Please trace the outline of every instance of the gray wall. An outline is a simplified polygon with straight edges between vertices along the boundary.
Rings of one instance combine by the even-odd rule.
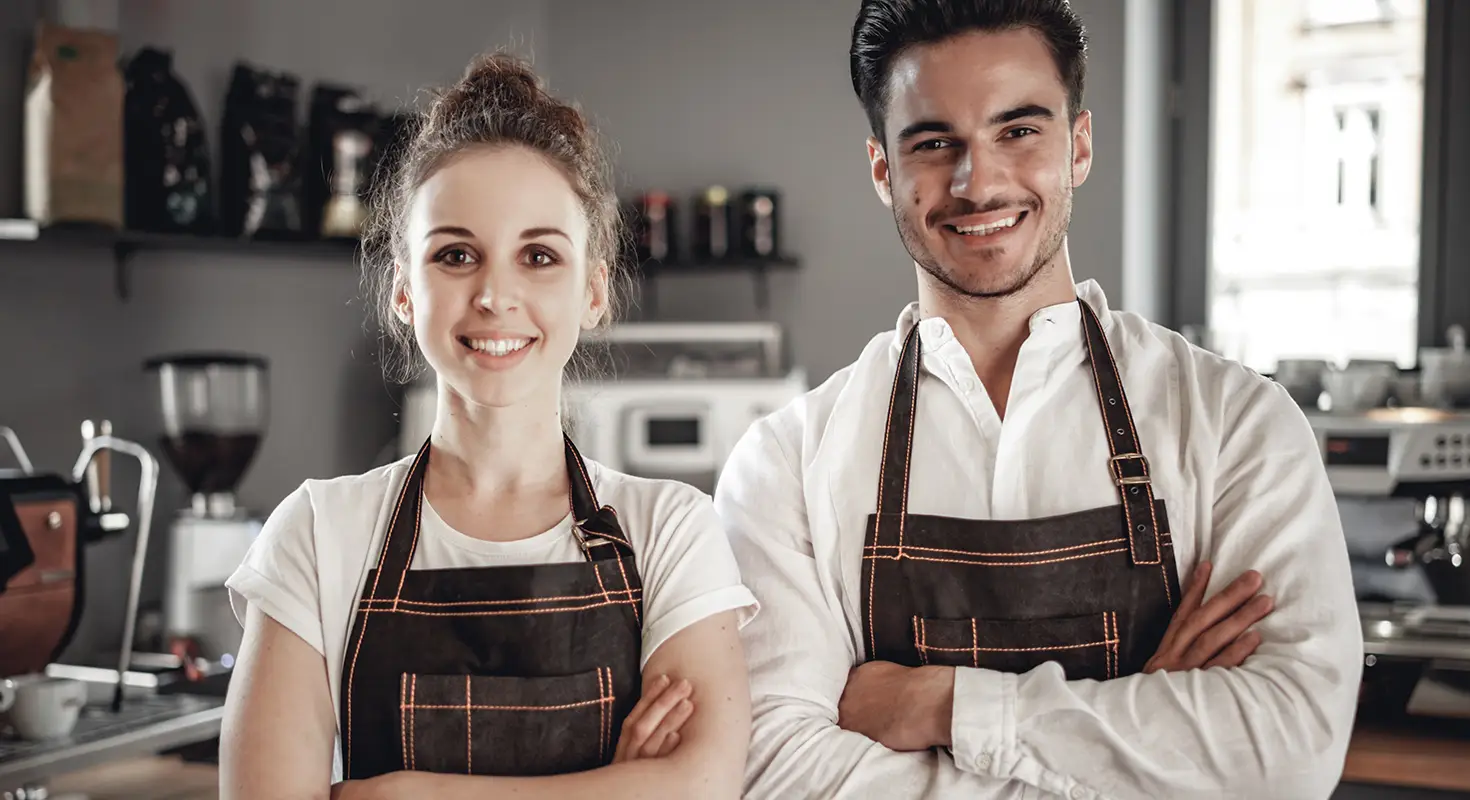
[[[871,335],[892,325],[903,305],[915,296],[916,277],[888,213],[872,190],[865,153],[866,122],[848,77],[847,52],[855,2],[767,0],[716,3],[681,0],[551,0],[551,38],[556,48],[550,74],[554,88],[580,100],[619,148],[622,183],[626,192],[654,186],[676,191],[685,199],[704,184],[771,184],[783,191],[782,246],[805,261],[800,273],[773,277],[771,318],[785,325],[797,360],[818,381],[852,360]],[[1076,194],[1070,249],[1077,278],[1096,278],[1117,304],[1123,287],[1123,218],[1124,4],[1115,0],[1074,0],[1093,37],[1086,102],[1094,113],[1095,161],[1089,181]],[[756,316],[750,283],[739,275],[664,278],[658,285],[658,311],[688,319],[736,319]]]
[[[79,248],[56,251],[0,241],[0,423],[17,429],[38,467],[68,470],[80,447],[79,422],[86,417],[112,419],[117,434],[154,445],[157,405],[139,366],[148,355],[180,349],[233,349],[261,353],[272,362],[271,423],[260,453],[239,490],[242,503],[264,514],[304,479],[369,469],[395,434],[396,400],[378,372],[354,266],[349,259],[265,258],[242,255],[140,252],[134,256],[132,298],[124,303],[113,295],[110,253]],[[250,3],[122,0],[117,9],[124,54],[148,43],[174,49],[176,69],[193,93],[215,142],[229,71],[236,57],[299,74],[308,89],[317,78],[357,85],[375,101],[394,106],[412,102],[418,87],[452,81],[475,52],[511,43],[542,61],[548,57],[543,0],[312,0],[308,14],[299,0],[254,0]],[[88,608],[72,652],[116,647],[120,637],[129,539],[99,544],[88,553]],[[0,2],[0,109],[19,109],[30,34],[37,9],[35,0]],[[0,217],[15,216],[19,205],[19,123],[13,114],[0,113]],[[158,601],[166,522],[186,499],[176,477],[164,467],[144,601]],[[131,508],[136,468],[125,462],[118,467],[123,506]]]
[[[454,79],[474,52],[507,45],[534,57],[557,91],[582,101],[614,144],[624,192],[657,185],[688,195],[706,183],[773,185],[784,193],[783,237],[786,250],[805,259],[802,271],[771,277],[772,317],[786,326],[797,360],[817,382],[851,360],[871,334],[888,327],[915,291],[914,272],[868,179],[864,151],[865,121],[848,81],[846,51],[855,3],[829,0],[712,2],[677,0],[312,0],[306,13],[300,0],[195,3],[188,0],[49,0],[111,8],[127,53],[146,43],[169,47],[213,134],[230,68],[236,58],[318,79],[354,84],[385,106],[411,103],[421,87]],[[97,249],[50,250],[0,242],[0,337],[9,344],[0,356],[0,423],[18,428],[39,466],[68,467],[77,450],[80,419],[110,417],[121,435],[153,443],[156,404],[138,364],[150,354],[180,349],[226,348],[259,352],[272,360],[272,419],[262,450],[240,489],[241,501],[264,514],[304,478],[361,471],[373,465],[395,432],[396,393],[379,378],[354,266],[344,260],[141,252],[134,257],[132,300],[114,298],[110,255]],[[1090,180],[1077,193],[1071,244],[1077,275],[1098,279],[1118,304],[1124,288],[1125,60],[1128,30],[1124,4],[1111,0],[1075,0],[1093,36],[1087,104],[1095,111],[1095,162]],[[658,307],[666,319],[744,319],[756,317],[752,285],[743,275],[661,278]],[[99,545],[89,555],[89,610],[76,651],[116,646],[128,540]],[[40,0],[0,2],[0,109],[19,109],[31,31]],[[20,130],[15,115],[0,116],[0,218],[18,213]],[[184,500],[177,479],[165,469],[145,601],[157,601],[166,521]]]

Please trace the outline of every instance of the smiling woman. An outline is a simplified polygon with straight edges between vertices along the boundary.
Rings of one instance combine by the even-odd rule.
[[[278,506],[229,587],[246,632],[231,688],[222,740],[221,785],[223,797],[484,797],[512,791],[521,797],[738,797],[749,731],[749,695],[738,629],[757,613],[755,599],[743,585],[709,497],[682,483],[634,478],[583,458],[564,431],[559,411],[563,377],[582,333],[606,324],[616,303],[617,208],[605,160],[582,114],[548,94],[527,66],[503,55],[480,59],[426,112],[379,198],[366,244],[365,277],[380,316],[390,377],[407,380],[426,364],[435,370],[438,400],[432,433],[416,455],[361,475],[308,481]]]

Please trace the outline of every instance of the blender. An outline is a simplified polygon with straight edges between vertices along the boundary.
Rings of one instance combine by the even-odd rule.
[[[230,669],[244,632],[232,613],[225,582],[243,560],[264,521],[237,504],[235,491],[256,454],[267,424],[268,374],[266,359],[255,355],[220,353],[186,353],[154,357],[144,365],[156,378],[162,425],[160,448],[190,494],[190,503],[171,520],[164,600],[163,630],[168,650],[180,659],[186,673],[193,673],[199,660]]]

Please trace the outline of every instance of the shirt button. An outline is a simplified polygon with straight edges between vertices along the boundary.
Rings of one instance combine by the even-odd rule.
[[[967,378],[961,378],[959,381],[960,390],[966,393],[971,393],[975,391],[976,387],[976,383],[973,379]]]
[[[1086,795],[1086,791],[1081,786],[1074,786],[1070,791],[1070,797],[1074,800],[1081,800]]]
[[[988,754],[981,754],[977,760],[977,765],[980,770],[989,770],[991,765],[991,756]]]

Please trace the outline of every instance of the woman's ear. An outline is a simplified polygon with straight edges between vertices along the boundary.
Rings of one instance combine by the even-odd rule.
[[[606,261],[599,261],[589,275],[588,296],[588,304],[583,316],[582,325],[583,330],[590,330],[594,328],[601,322],[608,312],[609,308],[609,268]]]
[[[412,310],[412,300],[406,276],[400,264],[395,261],[391,297],[391,304],[393,313],[402,323],[411,327],[413,323]]]

